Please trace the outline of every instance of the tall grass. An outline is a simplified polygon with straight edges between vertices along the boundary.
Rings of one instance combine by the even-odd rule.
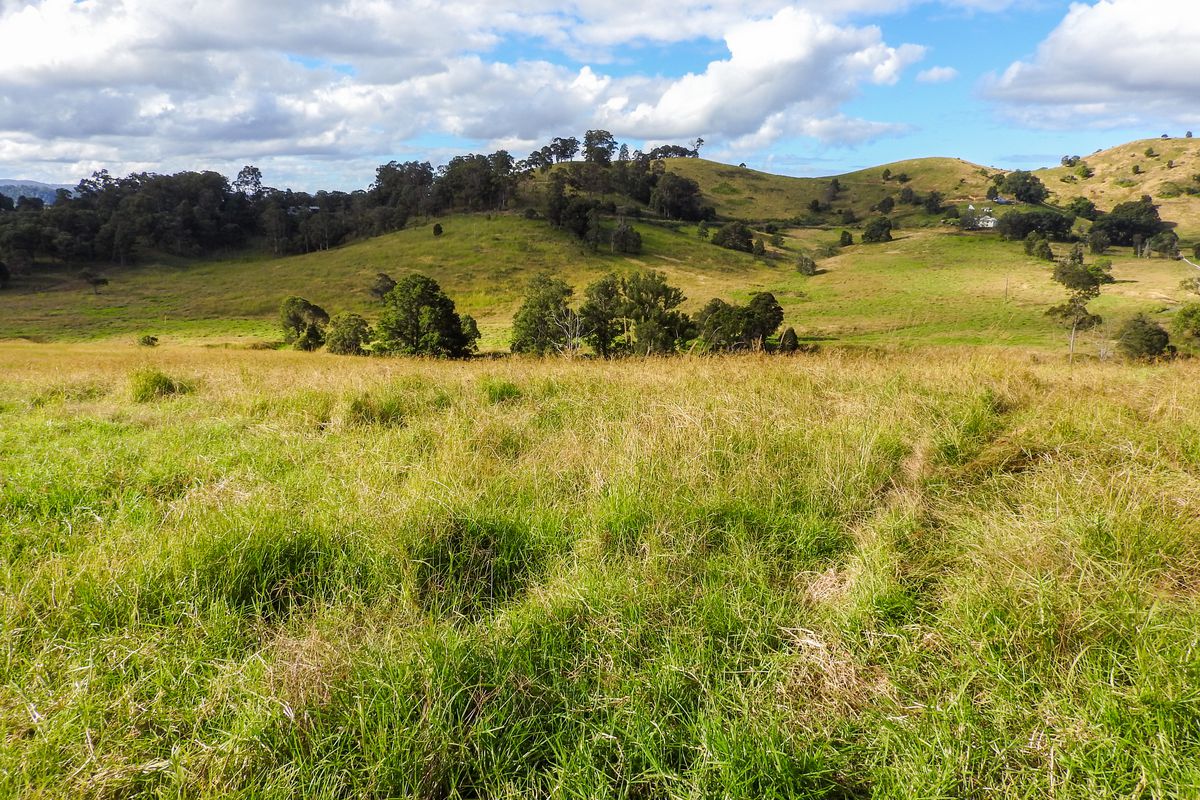
[[[124,381],[146,352],[7,346],[0,355],[0,796],[193,797],[1182,797],[1200,795],[1200,570],[1200,383],[1195,365],[1066,367],[1014,356],[959,352],[596,363],[551,361],[474,364],[345,359],[280,352],[155,349],[153,368],[197,387],[167,403],[132,403]]]

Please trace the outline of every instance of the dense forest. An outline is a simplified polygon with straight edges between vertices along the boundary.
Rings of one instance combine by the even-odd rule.
[[[120,178],[99,170],[72,190],[60,189],[52,204],[36,197],[0,198],[0,256],[16,273],[47,261],[59,264],[128,263],[150,252],[187,257],[207,256],[259,243],[277,255],[325,250],[350,240],[400,230],[414,217],[429,217],[454,211],[499,211],[508,209],[520,187],[539,173],[550,173],[542,205],[549,221],[587,239],[599,213],[617,214],[621,209],[614,198],[627,200],[666,218],[696,220],[714,216],[712,210],[701,207],[698,184],[665,171],[663,159],[697,156],[702,139],[689,148],[671,144],[643,153],[618,143],[607,131],[589,130],[582,139],[558,138],[519,161],[506,151],[456,156],[436,169],[428,162],[390,162],[377,168],[374,183],[366,190],[302,192],[265,187],[260,169],[246,165],[232,181],[218,172],[139,173]]]

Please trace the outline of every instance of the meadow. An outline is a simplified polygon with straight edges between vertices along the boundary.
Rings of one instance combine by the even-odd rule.
[[[108,343],[0,345],[0,797],[295,797],[1166,798],[1200,796],[1200,367],[1189,360],[1157,365],[1075,363],[1031,351],[954,347],[612,362],[549,360],[434,362],[188,346],[137,347]]]
[[[643,253],[633,256],[591,251],[567,233],[514,214],[446,217],[443,236],[434,238],[428,224],[319,253],[279,258],[259,255],[212,261],[178,262],[163,259],[108,273],[111,283],[96,294],[70,270],[47,269],[0,294],[0,339],[23,337],[39,341],[75,340],[128,342],[145,333],[173,342],[258,344],[280,340],[279,305],[285,296],[298,294],[332,312],[354,311],[376,319],[380,305],[368,292],[376,274],[426,273],[439,282],[460,308],[480,321],[484,351],[508,351],[511,320],[531,277],[543,270],[570,283],[580,296],[585,285],[610,271],[660,270],[688,296],[683,309],[694,313],[714,296],[744,303],[753,292],[772,291],[785,309],[785,324],[810,341],[872,346],[965,344],[1063,350],[1067,334],[1044,313],[1065,298],[1065,291],[1051,280],[1052,265],[1024,254],[1021,243],[1004,241],[990,233],[964,233],[944,228],[901,228],[892,243],[835,248],[841,228],[800,228],[783,231],[783,246],[770,246],[767,259],[720,248],[698,237],[695,226],[635,223],[643,238]],[[1094,355],[1125,319],[1144,311],[1169,324],[1171,311],[1190,298],[1179,282],[1196,274],[1193,268],[1170,259],[1132,259],[1128,247],[1110,250],[1116,281],[1092,304],[1107,324],[1089,334],[1088,350]],[[807,277],[796,272],[796,257],[830,248],[835,255],[819,259],[820,274]],[[1064,257],[1069,245],[1058,244],[1056,254]]]

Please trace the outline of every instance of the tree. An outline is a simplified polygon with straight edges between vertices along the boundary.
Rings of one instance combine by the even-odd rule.
[[[386,274],[387,273],[377,273],[375,280],[369,290],[371,295],[378,300],[382,300],[396,285],[396,281]]]
[[[799,273],[806,276],[812,276],[817,274],[817,265],[813,258],[805,254],[800,254],[797,259],[796,268]]]
[[[1004,238],[1011,240],[1026,239],[1031,232],[1036,232],[1047,238],[1063,241],[1071,237],[1071,232],[1074,222],[1074,217],[1047,209],[1024,212],[1014,210],[1006,213],[999,220],[996,229]]]
[[[432,230],[434,237],[439,237],[443,235],[444,231],[443,226],[439,223],[434,223]]]
[[[324,309],[298,296],[288,296],[281,304],[280,314],[285,342],[303,350],[315,350],[325,343],[324,327],[331,320]]]
[[[925,212],[932,215],[940,214],[943,208],[943,197],[939,192],[933,191],[926,196],[922,202]]]
[[[584,339],[600,357],[608,358],[618,353],[622,348],[621,338],[626,330],[622,320],[623,302],[621,282],[616,274],[611,273],[586,286],[584,293],[584,301],[579,310],[579,317]]]
[[[843,230],[840,234],[839,241],[839,246],[844,247],[853,245],[853,235],[848,231]]]
[[[702,198],[700,186],[695,180],[667,172],[660,176],[650,196],[649,205],[654,212],[670,219],[699,220],[705,218],[705,210],[699,205]]]
[[[1090,312],[1087,307],[1088,302],[1099,295],[1101,284],[1113,281],[1107,271],[1111,264],[1101,263],[1088,267],[1083,264],[1082,249],[1074,250],[1069,258],[1057,264],[1053,274],[1054,280],[1070,291],[1067,301],[1048,310],[1046,314],[1071,328],[1069,351],[1072,360],[1074,354],[1076,335],[1079,330],[1085,330],[1102,323],[1102,318]]]
[[[699,335],[706,349],[713,350],[765,349],[767,339],[777,330],[783,319],[783,309],[771,293],[755,293],[747,306],[732,305],[720,299],[713,299],[697,314],[696,324]]]
[[[7,288],[8,285],[11,279],[11,274],[6,264],[2,261],[0,261],[0,290]]]
[[[677,308],[686,299],[681,290],[668,284],[664,273],[654,270],[634,273],[621,280],[621,287],[624,298],[623,312],[632,324],[632,348],[641,355],[671,353],[691,336],[691,320]]]
[[[1089,199],[1081,196],[1078,196],[1071,199],[1066,205],[1067,210],[1078,217],[1093,221],[1098,217],[1099,213],[1095,203]]]
[[[80,279],[85,283],[93,288],[94,295],[100,293],[100,288],[109,284],[109,280],[101,275],[92,272],[88,270],[83,270],[80,274]]]
[[[744,222],[734,221],[724,224],[712,237],[712,243],[725,248],[745,252],[752,252],[754,244],[752,231]]]
[[[632,254],[641,253],[642,241],[641,235],[622,217],[611,235],[611,248],[613,253]]]
[[[465,357],[474,351],[479,334],[473,322],[459,316],[454,303],[434,280],[424,275],[414,274],[401,279],[384,298],[384,311],[378,324],[379,350],[406,355],[428,355],[442,357]]]
[[[879,216],[870,220],[866,225],[862,234],[861,239],[863,243],[880,243],[887,242],[892,240],[892,223],[886,216]]]
[[[760,236],[754,239],[752,247],[752,254],[758,257],[765,256],[766,252],[766,249],[764,241]]]
[[[260,169],[251,165],[247,165],[240,170],[236,179],[232,185],[235,190],[253,199],[257,199],[262,194],[262,174]]]
[[[1117,347],[1125,356],[1135,359],[1145,359],[1159,357],[1168,351],[1169,335],[1166,330],[1143,314],[1138,314],[1122,325],[1117,335]]]
[[[895,205],[895,201],[892,197],[888,196],[879,201],[875,206],[875,210],[882,214],[890,214],[894,209]]]
[[[556,163],[564,161],[571,161],[579,151],[579,140],[573,137],[565,138],[555,137],[550,146],[553,157]]]
[[[1035,204],[1043,203],[1050,193],[1038,178],[1028,171],[1018,170],[1005,175],[1000,187],[1001,191],[1012,196],[1017,200],[1024,203]]]
[[[366,353],[365,346],[372,340],[372,330],[367,321],[360,315],[349,312],[342,312],[331,318],[325,338],[327,350],[331,353],[341,355],[362,355]]]
[[[1150,249],[1164,257],[1171,258],[1175,257],[1179,251],[1179,236],[1173,231],[1162,231],[1149,239],[1148,244]]]
[[[1184,305],[1178,309],[1172,322],[1176,333],[1182,337],[1196,341],[1200,340],[1200,303],[1193,302]]]
[[[881,174],[882,181],[888,181],[891,179],[892,175],[890,168],[885,168]]]
[[[1086,240],[1089,250],[1093,254],[1101,254],[1105,252],[1111,243],[1104,231],[1092,229],[1087,235]]]
[[[568,304],[573,293],[572,288],[564,282],[545,273],[540,273],[532,278],[526,290],[523,302],[513,319],[512,352],[542,355],[562,349],[566,343],[564,331],[558,323],[572,314]]]
[[[781,336],[779,344],[779,352],[786,354],[795,353],[799,348],[798,338],[794,328],[788,327]]]
[[[617,150],[618,145],[610,132],[603,130],[588,130],[584,136],[583,145],[584,161],[607,166],[611,164],[613,155]]]
[[[912,188],[913,187],[905,186],[901,189],[899,196],[900,202],[912,205],[919,202],[915,192]]]
[[[1105,234],[1114,245],[1132,245],[1135,236],[1140,236],[1144,239],[1153,236],[1163,230],[1163,224],[1157,208],[1149,196],[1143,196],[1140,200],[1121,203],[1094,223],[1093,228]]]

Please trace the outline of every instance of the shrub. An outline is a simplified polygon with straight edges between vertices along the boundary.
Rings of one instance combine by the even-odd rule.
[[[798,272],[803,275],[812,276],[817,274],[817,264],[810,256],[802,254],[798,257],[796,267]]]
[[[310,351],[319,348],[324,342],[324,327],[329,321],[329,316],[325,310],[298,296],[289,296],[282,302],[280,313],[285,342],[295,345],[297,349]]]
[[[154,347],[158,345],[159,341],[157,336],[147,334],[145,335],[141,335],[138,339],[139,346],[150,347]]]
[[[781,337],[779,345],[779,352],[787,354],[793,353],[797,351],[799,346],[798,338],[794,328],[790,327],[786,329]]]
[[[1175,332],[1182,337],[1200,341],[1200,303],[1193,302],[1184,305],[1177,312],[1173,321]]]
[[[1169,344],[1169,335],[1166,330],[1143,314],[1138,314],[1123,325],[1117,334],[1117,347],[1127,357],[1137,359],[1155,358],[1167,352]]]
[[[839,246],[844,247],[853,245],[853,235],[848,231],[842,231],[839,240]]]
[[[439,223],[435,223],[432,230],[434,236],[439,237],[443,235],[444,231],[443,226]]]
[[[136,402],[143,403],[175,395],[190,393],[193,389],[192,383],[175,380],[155,368],[146,368],[135,371],[131,376],[130,383],[132,399]]]
[[[893,227],[891,221],[886,217],[880,216],[869,221],[865,227],[861,238],[863,243],[880,243],[892,240],[892,231]]]
[[[326,336],[326,347],[330,353],[341,355],[362,355],[366,353],[365,347],[370,341],[372,337],[371,327],[363,317],[354,313],[344,312],[334,316],[331,320]]]
[[[754,245],[752,230],[744,223],[737,220],[723,225],[712,237],[712,243],[725,248],[745,252],[752,252]]]

